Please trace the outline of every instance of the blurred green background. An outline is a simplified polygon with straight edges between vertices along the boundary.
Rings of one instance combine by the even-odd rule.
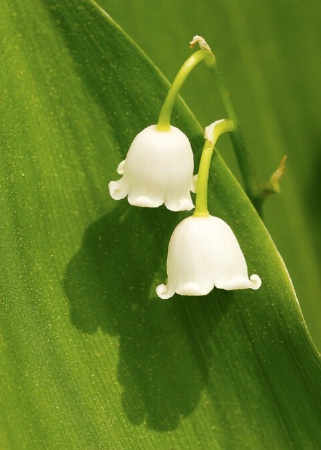
[[[321,211],[320,203],[321,189],[321,83],[321,5],[319,0],[308,0],[304,2],[292,2],[288,0],[269,1],[203,0],[199,2],[184,0],[150,2],[146,0],[99,0],[99,4],[110,14],[147,54],[171,82],[182,63],[191,53],[188,43],[195,34],[204,36],[216,54],[220,69],[230,90],[244,133],[248,149],[253,156],[259,179],[265,181],[277,167],[282,156],[288,154],[287,169],[282,184],[282,194],[269,199],[265,206],[264,217],[267,226],[288,268],[311,334],[318,348],[321,349],[321,297],[320,293],[321,241],[320,235]],[[203,127],[225,115],[213,78],[205,66],[199,66],[182,90],[182,95]],[[220,152],[239,179],[240,179],[232,149],[226,139],[219,143]]]

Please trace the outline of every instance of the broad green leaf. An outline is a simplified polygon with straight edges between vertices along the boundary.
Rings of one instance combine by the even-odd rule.
[[[107,183],[117,177],[116,167],[124,156],[133,137],[145,126],[155,122],[169,85],[156,68],[108,16],[93,3],[86,1],[4,1],[0,22],[2,66],[1,137],[1,311],[1,449],[205,449],[316,449],[321,441],[320,361],[308,334],[286,269],[266,230],[238,183],[217,153],[213,161],[210,207],[212,213],[221,217],[232,226],[245,253],[251,273],[259,273],[264,283],[258,292],[228,292],[216,290],[206,297],[192,298],[175,296],[171,301],[160,301],[155,294],[156,285],[164,281],[167,244],[173,228],[186,214],[176,215],[163,209],[148,210],[131,207],[125,202],[114,202],[108,197]],[[174,123],[189,135],[198,160],[203,141],[201,128],[182,101],[175,111]]]

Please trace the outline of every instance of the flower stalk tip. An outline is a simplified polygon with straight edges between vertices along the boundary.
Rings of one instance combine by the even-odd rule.
[[[202,50],[208,53],[206,54],[211,56],[207,58],[206,62],[209,67],[213,66],[216,64],[216,60],[215,56],[210,47],[206,41],[202,36],[196,35],[195,35],[190,43],[190,48],[194,48],[195,45],[198,44],[201,50]]]

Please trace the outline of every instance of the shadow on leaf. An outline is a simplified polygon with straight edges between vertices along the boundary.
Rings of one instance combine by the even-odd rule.
[[[201,299],[176,296],[168,301],[162,301],[155,295],[155,274],[160,266],[164,275],[167,246],[177,215],[172,215],[163,209],[153,210],[128,208],[127,202],[117,207],[114,211],[91,224],[85,232],[81,246],[66,268],[64,284],[70,303],[71,322],[80,332],[94,334],[99,327],[105,333],[119,336],[120,341],[118,379],[123,389],[122,402],[125,413],[133,425],[140,425],[145,419],[147,427],[159,431],[174,430],[179,424],[180,417],[187,416],[195,409],[208,378],[208,356],[211,331],[228,305],[226,297],[222,303],[208,296]],[[202,330],[197,330],[197,321],[202,322]],[[214,314],[207,314],[212,309],[215,303]]]

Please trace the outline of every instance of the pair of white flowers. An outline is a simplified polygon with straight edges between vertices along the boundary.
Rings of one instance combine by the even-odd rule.
[[[167,262],[167,284],[161,284],[156,289],[158,296],[163,299],[168,299],[175,294],[199,296],[206,295],[215,287],[226,290],[243,289],[259,289],[261,281],[258,275],[253,275],[249,278],[245,259],[238,242],[231,228],[221,219],[210,215],[200,216],[194,215],[185,219],[175,228],[169,243]],[[155,124],[146,128],[136,136],[129,149],[126,159],[119,164],[117,171],[122,177],[117,181],[110,181],[109,190],[112,199],[119,200],[128,196],[128,201],[131,205],[156,208],[164,204],[171,211],[191,210],[194,206],[191,196],[191,191],[195,192],[194,160],[191,145],[186,135],[176,127],[170,126],[168,130],[159,130]]]

